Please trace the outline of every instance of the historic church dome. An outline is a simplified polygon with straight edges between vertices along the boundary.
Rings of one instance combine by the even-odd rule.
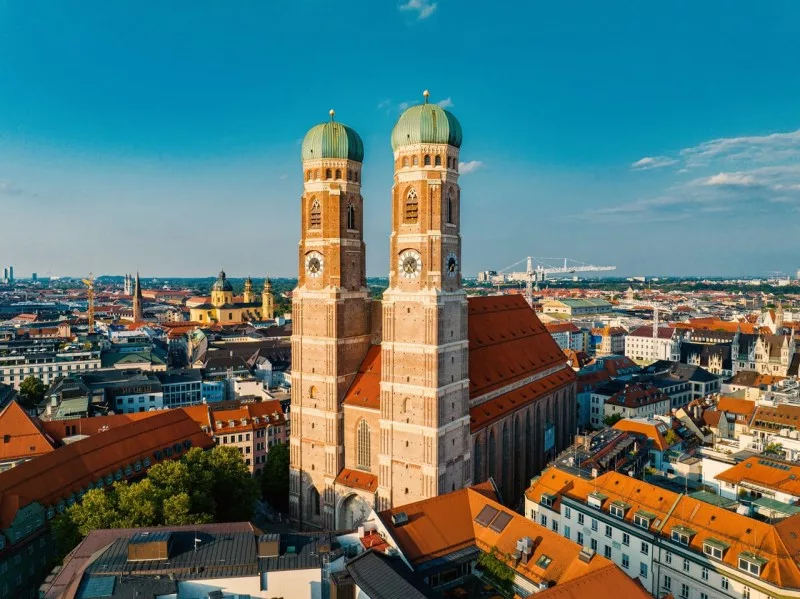
[[[392,149],[396,150],[401,147],[423,143],[446,144],[459,148],[462,142],[462,130],[459,122],[453,114],[436,104],[428,103],[428,94],[427,89],[424,93],[425,100],[423,104],[412,106],[405,110],[398,120],[392,132]]]
[[[302,144],[302,160],[308,160],[326,158],[347,159],[362,163],[364,154],[363,143],[359,135],[353,129],[334,120],[334,111],[330,110],[331,120],[317,125],[311,128],[306,135]]]
[[[227,279],[224,270],[219,272],[219,274],[217,279],[212,287],[212,291],[227,291],[232,292],[233,288],[231,284]]]

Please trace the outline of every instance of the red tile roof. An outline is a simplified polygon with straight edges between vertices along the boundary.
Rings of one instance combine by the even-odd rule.
[[[652,325],[645,325],[632,331],[627,335],[630,337],[644,337],[653,338],[653,329]],[[657,330],[658,339],[671,339],[673,336],[676,328],[672,326],[660,326]]]
[[[368,351],[350,388],[347,392],[343,404],[352,406],[368,408],[376,410],[380,409],[381,351],[380,346],[372,346]]]
[[[642,586],[638,578],[632,578],[613,564],[581,577],[536,594],[536,599],[585,599],[589,597],[593,599],[653,599],[651,595]],[[661,598],[666,599],[666,595]]]
[[[181,410],[159,411],[148,418],[127,424],[70,444],[22,464],[0,474],[0,527],[6,528],[12,523],[18,509],[34,501],[46,506],[53,506],[96,481],[101,476],[111,474],[147,457],[155,464],[154,452],[187,440],[191,441],[192,447],[207,449],[213,447],[213,441]]]
[[[522,296],[489,296],[468,298],[469,314],[468,320],[470,397],[475,398],[552,367],[565,364],[566,360],[561,350]]]
[[[579,333],[580,329],[572,322],[561,322],[559,323],[548,323],[544,325],[547,331],[552,334],[557,333]]]
[[[0,462],[9,462],[24,459],[30,459],[54,451],[54,440],[42,429],[38,421],[31,418],[16,401],[11,401],[0,413],[0,433],[2,437],[0,441]]]
[[[352,488],[360,489],[373,492],[377,491],[378,484],[378,480],[377,476],[371,473],[353,469],[344,468],[339,474],[334,482]]]
[[[666,424],[659,421],[656,422],[644,421],[637,419],[622,419],[612,427],[616,429],[644,435],[653,441],[655,446],[662,452],[670,447],[665,438],[666,433],[669,429]]]
[[[535,584],[546,580],[559,585],[613,565],[609,560],[596,554],[587,564],[579,559],[581,546],[511,510],[471,488],[467,488],[381,512],[379,517],[404,556],[415,566],[472,546],[489,553],[496,547],[501,560],[508,556],[507,565]],[[508,523],[499,533],[474,521],[487,505],[508,517]],[[524,537],[529,537],[534,540],[533,553],[527,563],[518,562],[512,557],[517,541]],[[391,516],[399,512],[406,512],[408,523],[396,528],[392,525]],[[552,560],[545,571],[536,564],[543,554]]]
[[[745,481],[765,488],[771,489],[795,496],[800,496],[800,465],[790,462],[758,456],[753,456],[718,474],[715,478],[725,482],[738,485]]]

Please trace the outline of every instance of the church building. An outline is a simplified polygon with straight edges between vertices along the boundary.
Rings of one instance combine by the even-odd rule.
[[[190,319],[195,322],[210,324],[232,325],[251,321],[268,320],[274,318],[274,299],[271,282],[269,278],[265,280],[260,300],[257,300],[252,281],[249,277],[245,282],[242,298],[235,298],[233,288],[223,269],[211,289],[211,296],[201,303],[190,306]]]
[[[364,148],[358,133],[333,118],[310,129],[302,144],[304,191],[301,200],[301,236],[298,255],[298,285],[293,294],[291,479],[290,498],[292,513],[304,527],[351,528],[363,521],[373,508],[379,511],[436,496],[493,478],[506,503],[517,503],[529,481],[548,461],[570,444],[576,416],[575,377],[559,348],[522,296],[467,297],[461,282],[461,193],[458,169],[463,130],[453,114],[427,99],[423,102],[404,111],[390,136],[394,155],[394,182],[392,186],[389,285],[380,302],[370,297],[366,283],[361,179]]]

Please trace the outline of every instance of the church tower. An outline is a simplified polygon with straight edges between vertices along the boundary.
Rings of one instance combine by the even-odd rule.
[[[471,483],[467,315],[467,299],[461,283],[460,190],[458,182],[458,163],[462,134],[460,124],[450,112],[428,101],[427,90],[422,104],[410,107],[401,115],[393,130],[394,174],[389,286],[382,299],[382,373],[380,389],[380,452],[378,456],[378,509],[385,509],[459,489]]]
[[[215,308],[219,308],[223,306],[233,304],[234,302],[234,297],[232,284],[227,279],[226,274],[223,269],[219,274],[217,279],[212,286],[211,293],[211,303]]]
[[[245,282],[243,292],[243,297],[242,302],[248,304],[255,303],[256,299],[254,298],[256,297],[253,288],[253,284],[252,280],[249,276]]]
[[[274,299],[270,277],[267,277],[264,282],[262,293],[262,309],[261,320],[270,320],[274,318]]]
[[[136,274],[132,297],[133,309],[132,322],[143,322],[143,314],[142,297],[139,274],[138,271]]]
[[[354,130],[336,121],[332,110],[329,121],[313,127],[305,136],[302,146],[304,190],[301,200],[301,234],[298,259],[299,264],[298,283],[292,298],[293,325],[292,350],[292,426],[290,442],[290,505],[293,516],[299,518],[302,526],[333,528],[335,503],[334,480],[344,465],[343,399],[371,343],[370,302],[365,273],[365,245],[363,241],[363,199],[361,195],[361,176],[363,156],[363,142]]]

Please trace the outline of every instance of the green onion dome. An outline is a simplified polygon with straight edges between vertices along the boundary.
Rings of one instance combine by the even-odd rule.
[[[427,103],[429,94],[426,89],[424,93],[425,100],[423,104],[410,107],[403,112],[392,131],[392,149],[396,150],[404,146],[413,145],[422,143],[445,144],[460,148],[462,141],[462,130],[459,122],[453,114],[436,104]]]
[[[308,160],[326,158],[332,158],[352,160],[358,162],[363,162],[364,151],[362,139],[353,129],[334,120],[334,111],[330,110],[331,120],[317,125],[311,128],[306,135],[302,144],[302,160]]]

